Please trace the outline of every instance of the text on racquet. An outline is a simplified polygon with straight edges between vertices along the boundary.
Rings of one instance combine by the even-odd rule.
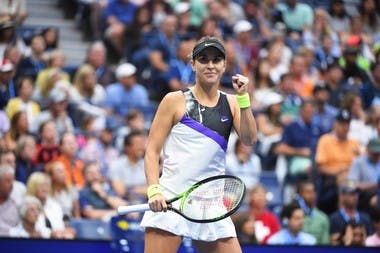
[[[198,182],[182,193],[166,201],[168,205],[168,210],[174,211],[190,221],[202,223],[214,222],[226,218],[235,212],[240,206],[244,199],[246,188],[243,182],[240,178],[230,175],[220,175],[216,176],[210,177]],[[149,204],[144,204],[127,206],[119,206],[118,211],[119,215],[135,212],[141,212],[150,210]]]

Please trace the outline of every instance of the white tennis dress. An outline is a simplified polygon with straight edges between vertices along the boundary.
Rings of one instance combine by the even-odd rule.
[[[227,147],[228,138],[233,124],[232,114],[225,93],[221,92],[219,100],[215,107],[205,107],[199,104],[193,95],[189,88],[183,91],[186,102],[186,112],[182,119],[173,127],[164,146],[163,153],[163,170],[160,179],[160,184],[163,189],[164,196],[169,199],[184,191],[195,183],[208,177],[217,175],[221,175],[225,173],[225,158]],[[235,229],[230,217],[216,222],[202,224],[189,221],[173,211],[161,212],[146,211],[142,220],[141,226],[146,227],[153,227],[168,231],[177,235],[189,237],[195,240],[212,241],[222,238],[231,237],[236,237]]]

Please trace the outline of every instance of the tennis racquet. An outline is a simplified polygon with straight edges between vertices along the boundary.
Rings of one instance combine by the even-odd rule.
[[[225,218],[231,215],[240,207],[245,195],[246,187],[241,179],[230,175],[221,175],[210,177],[198,182],[182,193],[165,201],[168,205],[168,210],[174,211],[190,221],[202,223],[214,222]],[[119,215],[135,212],[141,212],[150,210],[148,202],[145,204],[127,206],[119,206],[118,211]]]

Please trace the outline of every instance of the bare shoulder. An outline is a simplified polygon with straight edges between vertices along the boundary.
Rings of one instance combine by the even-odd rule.
[[[237,100],[236,101],[236,96],[235,94],[231,94],[225,93],[227,97],[228,102],[230,106],[231,110],[232,113],[235,114],[235,112],[238,107]]]
[[[173,116],[175,121],[182,117],[185,111],[185,101],[184,96],[182,91],[177,91],[173,92],[169,92],[169,93],[165,95],[160,104],[159,108],[158,113],[162,114],[171,115]]]

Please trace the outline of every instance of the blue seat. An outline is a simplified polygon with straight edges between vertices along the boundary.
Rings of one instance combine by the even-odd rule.
[[[268,208],[272,210],[272,211],[280,206],[282,206],[283,202],[283,188],[279,181],[278,180],[276,173],[271,171],[262,171],[259,180],[261,184],[263,184],[266,189],[267,193]]]
[[[82,239],[103,240],[111,240],[110,223],[98,220],[80,219],[72,219],[70,222],[71,226],[76,230],[76,239]]]

